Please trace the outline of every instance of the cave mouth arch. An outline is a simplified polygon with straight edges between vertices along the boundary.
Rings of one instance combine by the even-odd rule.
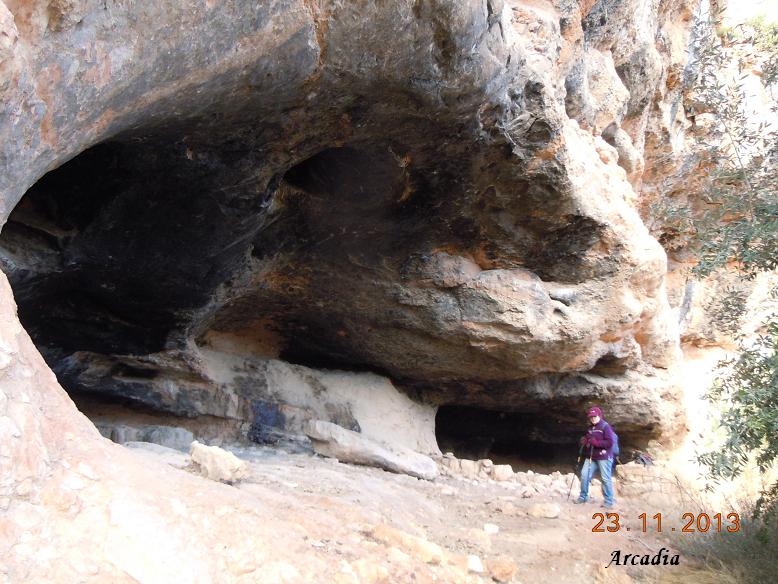
[[[194,160],[185,145],[178,143],[139,144],[131,141],[102,143],[87,150],[38,180],[14,209],[2,233],[3,266],[16,292],[21,320],[44,353],[86,351],[109,353],[147,354],[181,346],[184,329],[194,313],[207,302],[212,290],[230,276],[244,250],[233,244],[253,228],[245,218],[246,201],[240,196],[228,196],[221,201],[211,196],[223,174],[211,159]]]

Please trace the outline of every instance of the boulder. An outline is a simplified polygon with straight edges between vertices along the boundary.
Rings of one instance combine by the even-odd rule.
[[[191,443],[190,452],[193,465],[204,477],[229,484],[235,483],[245,478],[248,474],[248,465],[233,454],[221,448],[214,446],[208,446],[195,441]]]
[[[332,423],[320,420],[310,420],[305,427],[305,432],[311,440],[315,451],[323,456],[334,457],[341,461],[382,468],[389,471],[408,475],[427,480],[433,480],[439,475],[437,464],[429,457],[406,448],[384,445],[366,438],[355,432],[348,430]]]

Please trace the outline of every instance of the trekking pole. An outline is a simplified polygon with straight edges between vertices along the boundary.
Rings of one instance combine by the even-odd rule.
[[[568,492],[567,501],[569,501],[575,479],[578,474],[582,455],[584,446],[580,444],[578,456],[576,463],[574,476],[572,477],[570,487]]]

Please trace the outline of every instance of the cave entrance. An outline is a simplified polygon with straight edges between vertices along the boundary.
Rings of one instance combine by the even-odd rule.
[[[155,436],[187,428],[188,433],[173,442],[183,444],[192,433],[207,438],[208,424],[215,436],[244,440],[246,424],[257,421],[257,402],[286,405],[273,384],[274,374],[263,361],[274,359],[313,368],[385,372],[379,359],[392,350],[404,357],[407,348],[392,335],[398,309],[391,310],[395,285],[388,285],[398,269],[435,222],[413,205],[426,205],[422,196],[406,201],[411,183],[406,161],[384,142],[323,149],[302,160],[265,160],[253,145],[183,137],[171,132],[120,137],[94,146],[43,176],[19,201],[0,234],[0,265],[12,285],[21,323],[71,399],[102,431],[110,426],[152,427]],[[286,420],[291,427],[308,414],[300,404]],[[347,419],[337,408],[318,416]]]
[[[573,470],[577,456],[577,446],[574,429],[553,417],[535,413],[494,411],[467,406],[445,405],[439,408],[436,418],[436,435],[441,452],[451,452],[458,458],[474,460],[489,458],[496,464],[510,464],[515,472],[530,470],[543,473],[558,471],[566,473]]]

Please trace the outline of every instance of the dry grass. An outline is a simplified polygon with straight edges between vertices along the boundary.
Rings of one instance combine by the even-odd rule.
[[[710,531],[705,533],[698,532],[691,534],[673,534],[672,543],[686,557],[693,561],[696,566],[693,575],[679,572],[667,573],[660,582],[670,584],[676,582],[739,584],[764,584],[778,581],[778,506],[773,506],[772,511],[760,516],[755,515],[756,503],[752,498],[726,502],[726,508],[712,503],[702,494],[681,489],[684,510],[694,514],[704,512],[711,516],[720,511],[724,515],[730,512],[737,512],[741,519],[741,529],[736,533]]]

